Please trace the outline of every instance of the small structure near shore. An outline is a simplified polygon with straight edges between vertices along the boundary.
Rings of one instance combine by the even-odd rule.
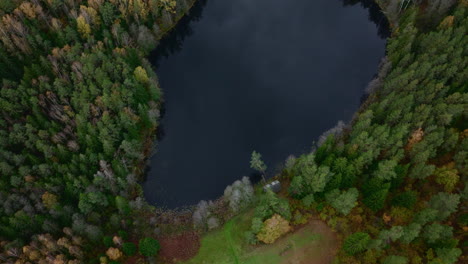
[[[281,189],[281,183],[277,180],[276,180],[268,184],[266,184],[263,188],[263,189],[265,192],[269,190],[274,191],[272,192],[278,193]]]

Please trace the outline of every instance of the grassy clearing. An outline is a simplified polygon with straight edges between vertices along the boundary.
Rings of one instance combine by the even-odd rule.
[[[335,250],[337,246],[337,242],[333,234],[323,222],[316,220],[312,220],[309,224],[269,245],[251,246],[245,243],[244,238],[244,232],[250,228],[251,212],[240,215],[232,219],[223,226],[223,228],[209,233],[202,238],[200,251],[197,256],[182,264],[257,264],[262,263],[275,264],[298,263],[317,264],[330,263]]]

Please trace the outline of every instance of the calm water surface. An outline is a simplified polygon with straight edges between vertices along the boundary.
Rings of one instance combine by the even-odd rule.
[[[211,0],[199,2],[173,33],[164,40],[150,59],[156,68],[166,101],[155,155],[151,157],[146,181],[143,183],[146,199],[153,205],[171,208],[194,204],[203,199],[213,199],[221,196],[227,184],[253,172],[249,167],[250,154],[254,149],[263,154],[270,177],[290,153],[297,155],[310,150],[319,135],[336,124],[338,120],[348,121],[359,106],[363,90],[376,72],[379,61],[384,54],[386,27],[374,5],[369,9],[363,8],[357,1],[323,0]]]

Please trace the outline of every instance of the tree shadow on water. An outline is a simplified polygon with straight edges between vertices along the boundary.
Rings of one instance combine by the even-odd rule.
[[[152,64],[157,68],[161,59],[166,58],[170,55],[178,52],[182,49],[184,40],[193,34],[193,30],[192,26],[193,22],[200,21],[198,20],[202,19],[203,10],[206,5],[208,0],[196,0],[194,6],[189,10],[188,14],[181,18],[177,25],[161,39],[159,44],[157,48],[150,54],[149,59]]]
[[[376,26],[378,30],[378,36],[383,39],[389,38],[391,34],[389,22],[388,21],[381,9],[375,1],[376,0],[343,0],[343,6],[353,6],[360,3],[363,8],[368,9],[369,13],[368,19],[373,22]]]

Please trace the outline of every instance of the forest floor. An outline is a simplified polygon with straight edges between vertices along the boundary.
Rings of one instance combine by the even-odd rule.
[[[229,221],[220,229],[210,232],[202,237],[201,246],[195,257],[187,261],[177,263],[184,264],[255,264],[259,263],[278,264],[331,264],[339,246],[339,242],[333,231],[321,220],[313,219],[281,238],[271,245],[263,245],[251,246],[246,243],[244,237],[244,232],[250,228],[251,212],[248,212],[235,217]]]

